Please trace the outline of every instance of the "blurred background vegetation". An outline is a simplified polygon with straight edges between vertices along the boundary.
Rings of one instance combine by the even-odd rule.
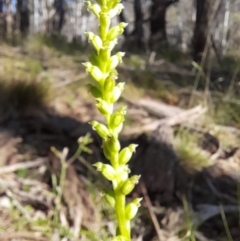
[[[219,62],[223,63],[223,58],[225,58],[230,54],[236,54],[239,47],[239,0],[216,0],[212,1],[208,0],[199,1],[195,0],[191,1],[183,0],[149,0],[145,1],[137,0],[123,0],[124,10],[114,22],[123,21],[129,23],[128,27],[120,41],[119,48],[123,47],[129,50],[145,53],[151,51],[156,51],[164,56],[174,61],[180,60],[186,54],[191,54],[194,60],[199,61],[205,52],[205,59],[212,51]],[[75,44],[80,44],[85,48],[87,45],[84,31],[97,31],[97,20],[86,9],[83,1],[79,0],[0,0],[0,30],[2,39],[16,45],[25,40],[29,36],[35,34],[59,37],[53,44],[58,49],[60,40],[64,40],[68,43]]]

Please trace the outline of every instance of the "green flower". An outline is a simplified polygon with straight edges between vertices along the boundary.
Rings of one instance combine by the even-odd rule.
[[[88,11],[91,11],[98,19],[99,17],[100,12],[101,14],[101,6],[100,8],[99,4],[94,3],[90,1],[85,1],[84,3],[86,4]]]
[[[92,94],[92,96],[98,99],[102,97],[102,92],[101,94],[100,88],[99,90],[96,86],[89,84],[87,84],[88,91]]]
[[[103,47],[102,45],[102,41],[100,37],[91,32],[86,32],[85,34],[88,38],[89,42],[93,45],[97,52],[99,52],[99,50]]]
[[[121,64],[122,62],[122,57],[126,54],[123,52],[118,52],[118,53],[110,58],[110,62],[108,67],[109,71],[110,71],[116,68],[120,62]]]
[[[117,110],[117,111],[112,114],[111,119],[109,125],[110,127],[114,129],[115,128],[117,128],[119,124],[120,124],[124,121],[127,110],[127,106],[123,106],[121,107]]]
[[[92,125],[94,131],[95,130],[103,139],[107,139],[109,135],[110,134],[108,129],[105,125],[100,123],[96,121],[93,121],[89,123]]]
[[[129,24],[122,22],[120,23],[116,26],[112,27],[107,34],[107,40],[110,41],[114,40],[115,39],[124,32],[124,28]]]
[[[106,191],[104,195],[106,201],[110,206],[114,208],[116,203],[115,200],[115,196],[113,191]]]
[[[109,150],[113,152],[119,152],[121,147],[119,140],[113,137],[109,137],[111,138],[107,138],[109,139],[104,143]]]
[[[100,98],[96,98],[95,101],[96,99],[96,106],[100,112],[100,113],[104,115],[108,115],[112,113],[113,109],[113,105],[108,103],[109,102],[107,102]]]
[[[114,168],[110,165],[108,164],[104,164],[100,162],[98,162],[92,165],[95,166],[99,172],[101,172],[104,177],[109,180],[112,181],[114,180],[116,176],[116,172]]]
[[[120,97],[124,89],[125,84],[124,82],[120,82],[120,84],[119,82],[117,86],[115,86],[115,87],[112,94],[112,97],[110,102],[113,103],[117,101]]]
[[[110,73],[108,77],[106,79],[104,83],[104,90],[106,94],[112,93],[114,89],[115,85],[115,79],[114,75]]]
[[[135,199],[126,206],[126,219],[129,220],[133,219],[136,215],[138,211],[139,206],[140,208],[140,203],[142,199],[143,198],[137,198]]]
[[[141,176],[135,175],[125,181],[123,184],[122,188],[121,186],[121,192],[125,195],[129,195],[127,194],[131,193],[134,188],[136,184],[138,184],[140,177]]]
[[[124,165],[124,164],[128,163],[136,149],[136,147],[139,145],[133,144],[132,144],[127,147],[123,149],[122,150],[119,155],[119,163],[120,165]]]
[[[123,4],[120,3],[118,4],[108,12],[110,18],[116,17],[115,16],[120,14],[124,8]]]
[[[105,76],[104,75],[100,69],[96,66],[93,65],[89,62],[84,63],[83,64],[86,68],[86,72],[90,74],[91,76],[96,82],[101,83],[103,82]]]
[[[116,45],[117,45],[118,41],[119,40],[115,39],[111,41],[108,40],[106,40],[110,42],[109,43],[107,47],[111,52]]]

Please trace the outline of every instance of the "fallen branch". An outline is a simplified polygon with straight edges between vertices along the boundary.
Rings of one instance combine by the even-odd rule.
[[[214,130],[218,131],[228,132],[240,135],[240,129],[230,126],[216,125],[212,125],[212,129],[216,129]]]
[[[6,241],[18,239],[32,240],[41,241],[46,241],[50,240],[48,238],[40,237],[39,237],[32,232],[8,232],[10,233],[5,233],[1,235],[0,236],[0,240],[2,241]]]
[[[67,78],[63,81],[55,83],[53,87],[54,88],[61,88],[76,82],[84,79],[88,76],[86,75],[88,74],[85,73],[81,74],[77,76],[73,79],[67,79]]]
[[[146,111],[150,114],[156,117],[160,118],[164,118],[173,116],[179,114],[184,111],[184,109],[174,106],[169,105],[161,102],[146,98],[138,100],[134,102],[128,98],[122,97],[127,103],[134,106],[138,108],[144,109]]]
[[[0,175],[10,173],[15,172],[21,169],[28,169],[36,167],[38,167],[45,164],[47,162],[47,158],[37,158],[36,160],[27,162],[23,162],[14,164],[7,166],[1,167],[0,170]]]
[[[128,127],[124,129],[123,134],[124,135],[130,135],[141,134],[146,132],[150,132],[156,130],[159,126],[163,125],[172,126],[184,123],[195,120],[195,119],[199,118],[202,114],[206,112],[207,108],[203,108],[202,106],[198,106],[191,109],[184,111],[181,112],[173,116],[165,118],[160,120],[156,120],[148,124],[137,127]]]
[[[149,197],[147,191],[146,187],[145,187],[144,183],[141,183],[141,187],[142,193],[144,197],[147,207],[153,223],[156,231],[157,233],[157,234],[159,241],[163,241],[164,239],[162,231],[159,224],[156,216],[153,210],[152,209],[152,205]]]

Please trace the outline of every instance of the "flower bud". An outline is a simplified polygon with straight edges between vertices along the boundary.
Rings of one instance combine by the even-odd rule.
[[[110,58],[109,70],[115,69],[118,65],[120,63],[122,63],[122,57],[126,54],[123,52],[118,52],[118,53]]]
[[[128,165],[124,165],[120,170],[122,171],[118,172],[121,174],[118,174],[122,177],[121,178],[122,181],[126,181],[128,178],[129,174],[131,171]]]
[[[114,138],[115,137],[111,137],[109,138],[105,141],[103,143],[103,151],[106,158],[113,164],[118,161],[118,153],[121,147],[120,148],[120,144],[119,141]]]
[[[87,67],[86,68],[86,72],[90,74],[94,80],[98,82],[102,82],[102,81],[104,77],[103,73],[102,72],[98,67],[93,65],[89,62],[85,62],[87,63],[83,63],[83,66]]]
[[[99,52],[99,51],[102,47],[102,41],[100,37],[91,32],[85,32],[85,34],[88,38],[89,42],[93,45],[97,52]]]
[[[119,82],[121,83],[118,83],[117,87],[116,85],[113,91],[113,94],[110,102],[113,103],[117,101],[120,97],[124,88],[125,83],[123,82]]]
[[[89,59],[92,65],[99,67],[100,66],[99,57],[98,56],[94,54],[90,54],[89,57]]]
[[[121,132],[123,128],[123,123],[120,124],[120,125],[113,130],[113,133],[115,136],[119,135],[120,131]]]
[[[112,181],[114,180],[116,176],[116,172],[114,168],[110,165],[108,164],[104,164],[100,162],[98,162],[92,165],[95,166],[99,172],[101,172],[104,177],[109,180]]]
[[[86,4],[87,8],[87,9],[95,14],[98,19],[99,17],[99,15],[101,11],[101,6],[100,8],[99,4],[94,3],[90,1],[85,1],[84,3]]]
[[[104,195],[106,201],[110,206],[114,208],[115,206],[115,201],[114,192],[110,191],[106,191],[106,193]]]
[[[96,98],[96,106],[100,112],[100,113],[104,115],[108,115],[112,113],[113,108],[112,104],[109,104],[105,101],[100,98]]]
[[[116,16],[117,15],[119,15],[124,8],[123,4],[120,3],[118,4],[113,8],[111,8],[111,9],[108,13],[110,18],[112,18]]]
[[[124,106],[122,107],[120,107],[116,112],[112,114],[110,119],[109,126],[112,129],[114,129],[118,127],[119,125],[123,123],[125,119],[126,109],[128,107]]]
[[[111,52],[115,46],[118,42],[118,40],[116,37],[115,39],[109,42],[109,46],[108,47]]]
[[[89,84],[87,84],[87,88],[90,93],[91,93],[93,97],[97,98],[101,98],[102,97],[102,93],[101,92],[96,86]]]
[[[124,28],[129,24],[122,22],[120,23],[116,26],[112,27],[107,34],[107,40],[110,41],[114,40],[116,38],[124,32]]]
[[[121,190],[122,194],[127,195],[132,192],[132,191],[134,188],[137,183],[138,185],[139,180],[141,176],[140,175],[138,176],[139,175],[135,175],[125,181],[122,187],[121,186]]]
[[[119,152],[120,148],[121,148],[119,140],[113,137],[109,138],[105,143],[105,144],[109,151],[114,152],[114,153]]]
[[[109,131],[107,127],[103,124],[100,123],[96,121],[92,121],[88,123],[91,125],[92,125],[93,130],[95,130],[98,134],[100,136],[104,139],[108,139],[107,138],[109,135]]]
[[[124,164],[128,163],[131,158],[133,153],[135,152],[136,148],[139,145],[133,144],[132,144],[127,147],[124,148],[124,150],[123,148],[119,154],[119,163],[120,165],[124,165]]]
[[[117,161],[118,157],[118,153],[113,151],[111,151],[109,150],[107,145],[105,141],[103,144],[103,152],[106,158],[113,164],[113,162]]]
[[[109,74],[109,75],[106,79],[104,83],[104,89],[106,93],[111,93],[113,90],[115,86],[115,80],[113,75],[111,74]]]
[[[135,199],[131,202],[128,204],[127,205],[125,211],[126,215],[126,219],[129,220],[133,219],[136,215],[138,211],[139,206],[140,208],[140,203],[142,199],[143,198],[137,198]]]

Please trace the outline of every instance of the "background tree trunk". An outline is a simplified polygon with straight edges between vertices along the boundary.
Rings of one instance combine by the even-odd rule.
[[[211,0],[196,0],[196,19],[193,37],[192,43],[193,53],[193,57],[195,61],[200,61],[205,48],[206,42],[207,44],[207,40],[209,29],[209,23],[210,17],[212,10],[212,5],[213,7],[215,1]]]
[[[6,0],[6,26],[7,38],[11,39],[12,38],[12,34],[13,28],[12,30],[13,24],[12,8],[12,1],[10,0]]]
[[[0,13],[4,12],[3,11],[3,0],[0,0]]]
[[[152,3],[150,11],[150,17],[151,15],[150,22],[150,35],[151,33],[150,40],[150,49],[154,49],[158,48],[160,44],[168,42],[167,41],[166,22],[166,18],[167,8],[172,4],[176,2],[178,2],[178,0],[153,0]]]
[[[56,7],[57,18],[54,23],[54,30],[55,30],[59,33],[60,33],[63,27],[65,18],[65,0],[55,0],[54,5],[55,9]]]
[[[226,2],[224,4],[224,17],[223,32],[223,36],[221,45],[222,51],[222,55],[226,55],[227,50],[228,38],[229,27],[230,19],[230,0],[226,0]]]
[[[35,33],[39,32],[41,28],[40,23],[40,17],[39,10],[41,2],[42,1],[37,0],[33,0],[31,3],[32,12],[33,12],[31,28],[32,32]]]
[[[151,13],[150,28],[151,37],[150,38],[150,47],[151,49],[155,49],[159,43],[160,44],[161,42],[165,42],[167,41],[166,26],[166,20],[165,22],[166,13],[167,7],[166,9],[165,1],[163,0],[153,0],[150,12]]]
[[[18,0],[17,3],[17,28],[21,34],[25,36],[28,33],[30,24],[29,13],[29,7],[28,0]]]
[[[135,16],[134,27],[133,36],[134,34],[135,42],[137,43],[137,47],[140,49],[143,48],[144,45],[143,40],[144,35],[143,28],[143,15],[142,11],[141,0],[134,0],[134,12]]]
[[[3,38],[5,35],[6,29],[5,25],[6,27],[6,20],[4,10],[3,8],[4,4],[4,0],[0,0],[0,36],[1,36],[0,38]]]

